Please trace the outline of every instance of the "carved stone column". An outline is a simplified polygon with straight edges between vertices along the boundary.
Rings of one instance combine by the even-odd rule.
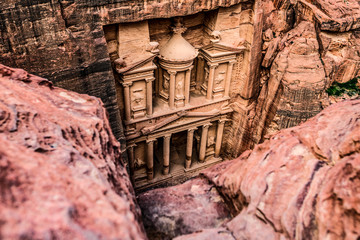
[[[175,100],[175,83],[176,73],[178,72],[174,71],[168,71],[168,72],[170,75],[169,93],[169,103],[170,109],[174,109],[175,105],[174,106]]]
[[[153,114],[152,96],[152,81],[156,78],[149,78],[147,79],[146,80],[146,101],[147,115],[150,116]]]
[[[154,154],[153,151],[153,147],[155,139],[151,139],[146,141],[147,145],[147,157],[146,161],[147,167],[147,176],[148,180],[152,180],[154,176],[153,163],[153,158]]]
[[[225,85],[224,97],[229,97],[229,93],[231,80],[232,75],[233,65],[237,62],[234,60],[232,61],[230,61],[227,67],[227,72],[226,76]]]
[[[127,148],[128,157],[129,161],[130,177],[133,184],[134,184],[134,176],[135,162],[134,147],[136,147],[136,144],[132,142],[133,143],[128,143]]]
[[[193,145],[194,131],[197,129],[195,128],[191,129],[188,129],[187,137],[186,154],[186,158],[185,167],[186,169],[190,168],[191,164],[193,148]]]
[[[130,87],[132,84],[132,82],[128,83],[123,83],[124,90],[124,94],[125,110],[125,117],[126,121],[130,121],[131,117],[131,113],[130,98]]]
[[[196,78],[195,80],[193,79],[194,82],[191,83],[191,86],[194,86],[191,90],[199,89],[200,87],[200,81],[196,82],[196,79],[203,79],[204,77],[204,68],[205,63],[204,59],[200,54],[198,57],[196,71]]]
[[[190,89],[191,71],[193,67],[192,65],[186,72],[185,77],[185,104],[188,104],[189,103]]]
[[[211,125],[210,123],[202,126],[202,133],[200,143],[199,162],[203,162],[205,161],[206,147],[208,134],[208,130]]]
[[[215,74],[215,70],[218,65],[219,64],[214,64],[208,63],[210,69],[209,72],[209,76],[207,90],[207,96],[206,98],[210,100],[212,99],[213,89]]]
[[[215,147],[215,157],[219,157],[221,148],[222,140],[223,136],[224,126],[226,120],[222,119],[221,118],[218,122],[217,131]]]
[[[164,138],[163,149],[163,173],[164,175],[168,175],[169,173],[170,154],[170,146],[171,134],[169,134],[162,137]]]

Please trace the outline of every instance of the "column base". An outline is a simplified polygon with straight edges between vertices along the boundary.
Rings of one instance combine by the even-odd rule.
[[[168,175],[169,173],[169,166],[163,166],[163,175]]]
[[[186,157],[185,168],[187,169],[191,167],[191,159],[192,161],[191,157],[187,156]]]
[[[149,169],[147,169],[147,179],[149,180],[153,180],[154,176],[153,172],[153,168]]]

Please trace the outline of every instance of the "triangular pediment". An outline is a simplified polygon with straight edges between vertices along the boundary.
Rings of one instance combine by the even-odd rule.
[[[182,127],[184,127],[184,130],[186,130],[189,128],[186,126],[199,122],[199,121],[207,119],[207,117],[192,117],[184,116],[162,127],[155,130],[154,131],[153,133],[162,132],[173,129],[178,129]]]
[[[133,63],[132,64],[122,68],[118,68],[116,65],[116,69],[118,73],[126,75],[127,74],[131,74],[137,72],[142,71],[142,69],[147,69],[153,67],[155,67],[155,65],[153,62],[154,59],[156,55],[152,54],[149,57],[149,55],[144,58]]]

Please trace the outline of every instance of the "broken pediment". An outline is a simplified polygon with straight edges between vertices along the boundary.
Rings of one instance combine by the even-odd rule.
[[[215,58],[239,53],[247,49],[246,48],[245,46],[236,47],[238,48],[226,46],[218,43],[213,43],[211,44],[206,46],[201,49],[201,51],[211,58]]]
[[[144,56],[142,56],[142,59],[137,59],[137,61],[133,62],[129,65],[121,58],[118,58],[118,59],[114,61],[116,71],[121,74],[132,74],[156,68],[156,66],[153,62],[153,60],[157,56],[151,53],[148,53]]]

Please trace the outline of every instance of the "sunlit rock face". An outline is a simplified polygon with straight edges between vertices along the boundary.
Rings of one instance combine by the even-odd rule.
[[[359,141],[360,124],[359,120],[360,112],[360,100],[354,100],[340,103],[330,106],[317,115],[300,126],[280,131],[269,140],[255,147],[253,151],[246,152],[232,162],[225,163],[204,173],[220,190],[238,215],[227,225],[237,239],[256,239],[260,236],[270,239],[274,239],[284,237],[288,239],[343,239],[356,239],[360,234],[358,227],[360,210],[359,205],[360,148]],[[260,234],[264,235],[253,234],[258,229],[263,229]]]
[[[262,1],[262,8],[264,12],[264,23],[262,31],[262,46],[263,58],[260,70],[260,79],[261,89],[253,109],[253,120],[250,120],[250,128],[253,128],[255,142],[260,142],[281,129],[295,126],[312,117],[329,105],[328,94],[324,91],[334,82],[346,82],[357,76],[360,68],[359,39],[358,31],[359,25],[359,1],[281,1]]]
[[[133,189],[120,154],[120,146],[111,132],[106,112],[101,101],[96,98],[53,87],[50,81],[30,74],[23,70],[10,68],[0,65],[0,220],[1,224],[0,235],[2,239],[46,239],[50,238],[65,239],[146,239],[142,226],[140,212],[136,202]]]
[[[189,208],[186,212],[197,211],[208,212],[207,207],[194,204],[185,205],[180,199],[187,199],[187,203],[191,203],[199,197],[190,190],[182,191],[189,185],[195,186],[200,181],[207,182],[202,186],[213,186],[219,192],[213,191],[203,192],[211,200],[215,194],[224,197],[217,202],[226,203],[229,210],[234,218],[215,227],[204,226],[202,230],[196,229],[192,234],[184,235],[179,231],[177,239],[322,239],[357,239],[360,235],[359,229],[360,199],[360,147],[359,143],[360,129],[360,99],[338,103],[329,107],[300,126],[282,130],[264,143],[256,146],[254,150],[244,152],[239,158],[219,164],[204,171],[200,177],[179,186],[149,191],[143,195],[150,199],[168,199],[163,210],[158,208],[152,216],[153,221],[160,216],[165,216],[169,219],[179,219],[175,209]],[[141,202],[148,208],[157,206],[158,202],[151,201]],[[183,221],[176,224],[177,229],[188,226],[188,222]],[[164,231],[160,225],[153,225],[152,230]],[[222,216],[220,212],[212,218],[216,219]],[[168,197],[175,193],[177,198]],[[200,219],[198,223],[206,223]]]

